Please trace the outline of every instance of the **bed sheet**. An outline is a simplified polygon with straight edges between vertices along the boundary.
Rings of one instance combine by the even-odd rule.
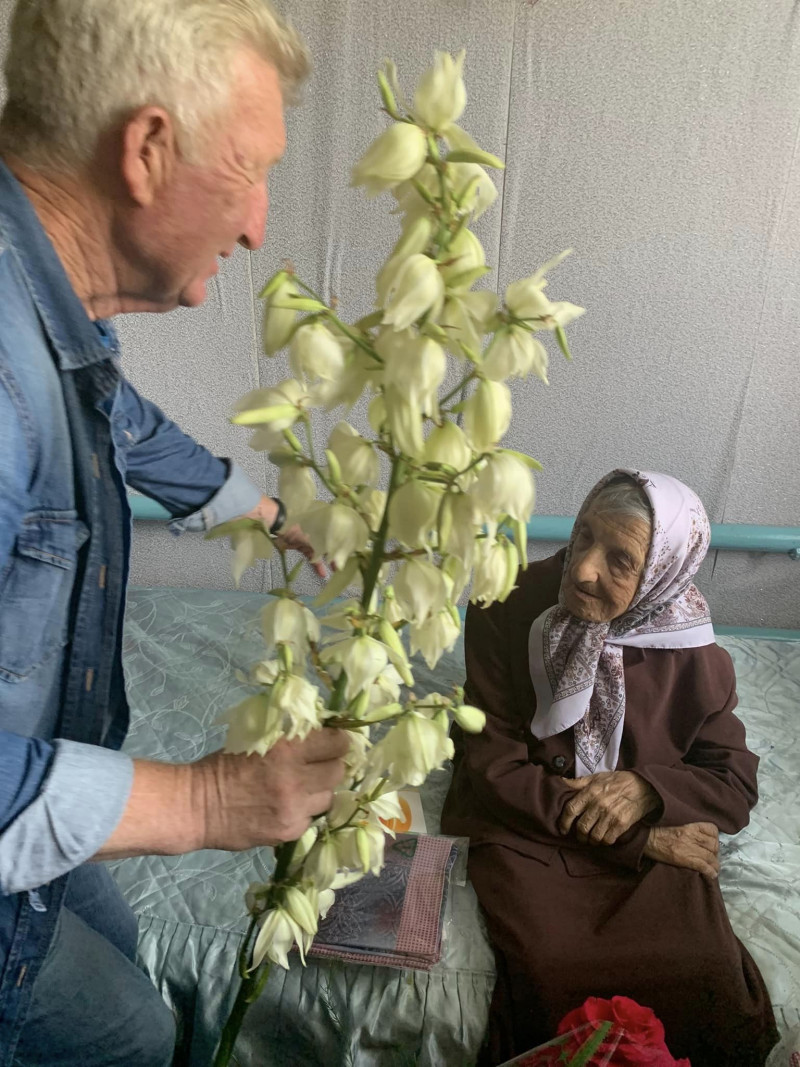
[[[474,893],[469,885],[453,888],[442,959],[431,972],[399,971],[319,960],[271,975],[265,995],[249,1012],[238,1048],[238,1062],[256,1067],[292,1067],[340,1064],[349,1067],[434,1067],[472,1062],[484,1031],[494,976],[493,961]],[[734,839],[724,839],[721,883],[733,924],[763,971],[782,1030],[800,1024],[800,821],[798,817],[800,682],[800,643],[721,637],[736,662],[741,713],[751,746],[761,757],[761,799],[749,827]],[[132,719],[126,750],[139,757],[193,760],[222,746],[221,715],[246,691],[237,677],[263,655],[257,622],[263,595],[202,590],[137,589],[129,595],[124,646]],[[140,960],[178,1016],[181,1064],[206,1067],[229,1005],[230,980],[243,931],[242,894],[249,881],[264,879],[273,865],[270,849],[238,854],[208,851],[177,857],[138,857],[109,865],[140,922]],[[415,665],[418,692],[463,682],[463,647],[461,643],[437,665],[436,677],[421,663]],[[436,832],[450,773],[435,773],[421,792],[429,832]]]

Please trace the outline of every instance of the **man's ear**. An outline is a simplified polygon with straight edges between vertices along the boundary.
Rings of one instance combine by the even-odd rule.
[[[123,128],[121,150],[122,154],[121,165],[122,177],[132,201],[142,207],[151,205],[164,185],[169,181],[178,159],[178,148],[174,123],[169,114],[162,108],[149,106],[140,109],[129,118]]]

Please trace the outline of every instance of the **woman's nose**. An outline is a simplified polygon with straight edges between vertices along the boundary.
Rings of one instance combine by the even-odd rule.
[[[573,569],[574,581],[589,585],[597,583],[600,570],[601,552],[596,548],[591,548],[581,553],[575,560]]]

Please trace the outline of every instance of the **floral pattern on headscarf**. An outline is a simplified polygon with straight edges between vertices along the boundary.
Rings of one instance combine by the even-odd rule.
[[[538,703],[530,729],[539,740],[574,727],[577,777],[616,768],[625,716],[625,686],[622,655],[622,645],[670,649],[702,646],[715,642],[708,605],[692,581],[710,546],[710,527],[703,505],[693,491],[671,476],[619,468],[601,479],[585,499],[568,546],[564,567],[567,571],[579,522],[607,482],[624,474],[636,482],[647,495],[653,517],[650,545],[637,591],[627,612],[610,622],[588,622],[572,616],[561,602],[534,620],[529,639],[530,669]]]

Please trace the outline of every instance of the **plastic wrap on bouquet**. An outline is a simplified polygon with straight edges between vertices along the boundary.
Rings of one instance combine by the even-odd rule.
[[[615,1063],[614,1055],[622,1039],[622,1031],[615,1027],[609,1022],[587,1022],[507,1062],[502,1067],[543,1067],[547,1065],[560,1065],[560,1067],[612,1067]]]

